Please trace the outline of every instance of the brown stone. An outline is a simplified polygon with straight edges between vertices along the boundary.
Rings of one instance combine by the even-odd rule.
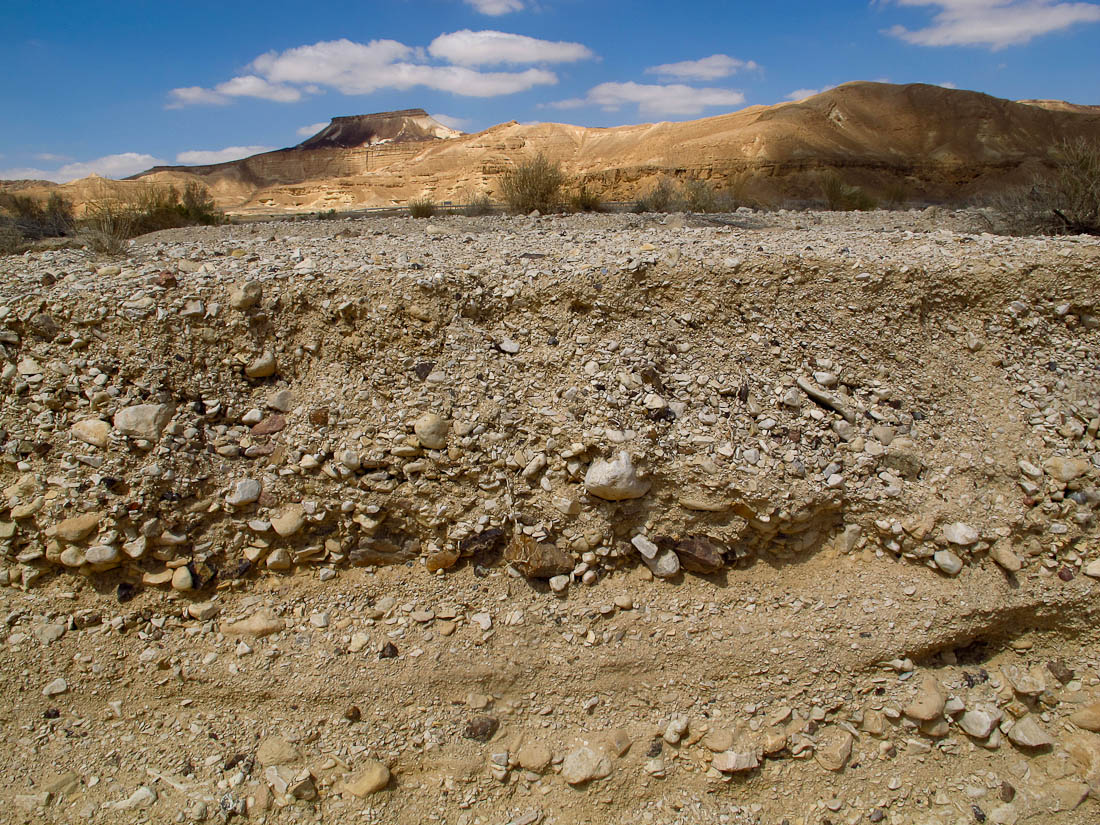
[[[54,527],[54,534],[63,541],[73,543],[84,540],[97,529],[103,516],[102,512],[92,512],[69,518],[61,522]]]
[[[1093,732],[1100,732],[1100,702],[1095,702],[1078,710],[1069,717],[1070,721],[1077,726]]]
[[[564,575],[570,573],[574,566],[573,557],[552,544],[535,542],[532,538],[517,531],[505,549],[504,556],[508,562],[527,578],[547,579],[557,575]]]
[[[265,418],[252,427],[251,431],[252,435],[258,436],[274,434],[283,430],[287,424],[285,416],[279,414],[275,414]]]
[[[675,551],[680,561],[682,568],[688,571],[703,574],[712,574],[724,566],[724,559],[718,546],[708,538],[704,536],[692,536],[682,540],[676,544]]]

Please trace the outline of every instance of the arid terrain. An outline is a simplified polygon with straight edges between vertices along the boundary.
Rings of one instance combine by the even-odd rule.
[[[1100,239],[994,237],[979,212],[910,212],[564,216],[304,221],[172,230],[136,239],[121,259],[69,248],[0,258],[0,595],[6,627],[0,643],[0,823],[173,822],[738,825],[1095,823],[1100,817]]]
[[[200,182],[227,213],[252,216],[400,206],[424,197],[462,205],[484,195],[500,201],[499,175],[508,168],[540,153],[561,166],[569,179],[605,201],[635,201],[663,179],[703,181],[730,194],[740,204],[774,207],[821,200],[821,173],[834,172],[883,203],[973,203],[1047,173],[1061,140],[1100,139],[1100,107],[1053,101],[1010,101],[975,92],[928,85],[851,82],[800,101],[753,107],[701,120],[593,128],[560,123],[504,123],[469,136],[453,131],[418,109],[334,118],[326,128],[297,146],[211,166],[157,167],[124,182],[91,177],[56,187],[43,182],[7,183],[6,187],[41,198],[55,189],[78,207],[111,198],[128,198],[150,183],[181,187]]]

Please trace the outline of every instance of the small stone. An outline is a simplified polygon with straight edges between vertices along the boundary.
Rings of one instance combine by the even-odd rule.
[[[575,565],[573,557],[553,544],[547,542],[539,543],[530,537],[517,530],[512,539],[504,549],[504,558],[523,575],[528,578],[552,578],[570,573]]]
[[[610,501],[617,501],[640,498],[647,494],[651,484],[638,478],[629,455],[626,451],[619,451],[611,461],[599,459],[591,464],[585,476],[584,483],[588,492],[595,496]]]
[[[141,809],[150,807],[157,801],[157,794],[153,789],[147,786],[140,787],[126,799],[113,804],[113,808],[120,811]]]
[[[422,445],[429,449],[437,450],[446,447],[450,427],[450,423],[438,415],[431,413],[425,413],[418,418],[414,424],[414,432]]]
[[[658,578],[667,579],[675,577],[680,571],[680,562],[678,556],[672,549],[665,548],[659,550],[655,558],[651,559],[643,558],[643,560],[654,576]]]
[[[1016,722],[1009,730],[1007,735],[1010,741],[1023,748],[1034,749],[1048,747],[1054,744],[1054,739],[1044,730],[1040,726],[1031,715],[1026,715]]]
[[[552,759],[552,754],[550,750],[545,744],[538,742],[525,742],[520,748],[517,754],[518,763],[523,769],[537,773],[544,773],[550,766]]]
[[[214,618],[218,615],[220,608],[215,604],[211,602],[199,602],[188,605],[187,612],[193,619],[201,621],[207,621]]]
[[[251,434],[255,436],[263,436],[275,434],[284,430],[287,424],[286,417],[281,414],[274,414],[263,418],[251,427]]]
[[[341,790],[359,798],[363,798],[386,788],[391,780],[391,773],[385,764],[369,758],[355,773],[341,784]]]
[[[299,504],[293,504],[285,507],[278,515],[271,518],[271,526],[279,536],[286,537],[292,536],[300,530],[304,524],[304,508]]]
[[[825,769],[834,772],[842,771],[850,758],[853,746],[853,738],[849,732],[839,727],[835,727],[823,734],[815,751],[815,759]]]
[[[918,721],[932,721],[942,716],[946,699],[938,682],[932,675],[927,675],[922,682],[915,699],[902,711],[905,715]]]
[[[260,482],[249,478],[239,480],[233,490],[226,498],[226,502],[232,506],[243,506],[254,502],[258,500],[262,492],[262,486]]]
[[[503,338],[498,345],[499,349],[506,354],[515,354],[519,352],[520,346],[517,342],[508,338]]]
[[[96,545],[85,550],[85,558],[86,562],[98,570],[103,571],[116,567],[121,561],[120,553],[118,548],[111,545]]]
[[[705,536],[691,536],[677,543],[675,550],[681,565],[687,571],[706,575],[714,573],[723,567],[725,563],[720,550],[717,545]]]
[[[711,766],[716,770],[722,773],[741,773],[754,770],[760,766],[760,758],[755,751],[743,752],[729,750],[717,754],[712,759]]]
[[[943,531],[944,539],[953,544],[961,546],[969,546],[975,544],[979,540],[980,536],[977,530],[965,523],[960,522],[957,522],[944,526]]]
[[[102,512],[92,512],[64,520],[54,527],[54,533],[60,540],[70,543],[80,542],[96,531],[103,516]]]
[[[248,364],[245,368],[245,373],[247,377],[257,379],[267,378],[275,374],[276,370],[276,360],[274,355],[271,351],[266,351]]]
[[[1043,462],[1043,467],[1046,473],[1062,483],[1069,483],[1084,475],[1089,471],[1090,463],[1085,459],[1080,458],[1076,459],[1061,457],[1053,457]]]
[[[499,728],[499,722],[495,717],[483,715],[471,718],[467,723],[463,734],[465,738],[476,741],[483,742],[488,742],[493,736]]]
[[[549,585],[552,591],[556,593],[562,593],[567,589],[570,582],[569,576],[565,575],[559,575],[549,578]]]
[[[959,727],[970,736],[979,739],[985,739],[989,737],[996,726],[997,720],[994,716],[980,709],[974,709],[965,711],[958,721]]]
[[[85,443],[98,448],[104,448],[108,445],[111,426],[108,422],[98,419],[86,419],[75,424],[71,427],[72,436]]]
[[[1007,572],[1014,573],[1020,571],[1023,565],[1021,559],[1014,553],[1009,545],[1005,542],[997,542],[990,551],[990,556],[993,560],[996,563]]]
[[[294,763],[300,758],[300,754],[296,748],[280,737],[271,736],[262,740],[256,751],[256,761],[264,767]]]
[[[263,637],[280,631],[285,628],[285,622],[269,608],[263,608],[245,619],[223,626],[223,632],[229,635],[238,635],[258,637]]]
[[[259,282],[251,280],[245,282],[239,287],[230,292],[229,303],[231,307],[240,311],[244,311],[252,308],[260,303],[262,296],[262,288]]]
[[[949,550],[939,550],[934,553],[933,560],[937,567],[948,576],[956,576],[963,569],[963,562],[956,554]]]
[[[1095,702],[1078,710],[1069,717],[1069,721],[1078,726],[1087,730],[1095,732],[1100,732],[1100,702]]]
[[[113,418],[114,428],[124,435],[153,442],[159,441],[161,434],[174,414],[173,408],[165,404],[147,404],[127,407],[118,411]]]
[[[1083,571],[1085,575],[1094,578],[1100,578],[1100,559],[1097,559],[1086,565]]]
[[[682,714],[674,714],[666,727],[662,737],[664,741],[671,745],[678,744],[688,730],[689,724],[689,720],[687,716]]]
[[[609,756],[586,745],[578,748],[569,753],[562,762],[561,775],[566,782],[572,785],[579,785],[607,777],[612,771],[612,760]]]
[[[269,569],[275,571],[288,571],[292,566],[292,559],[289,553],[283,548],[277,548],[268,555],[264,565]]]
[[[180,591],[191,591],[194,587],[194,583],[192,574],[188,566],[184,565],[174,569],[171,581],[171,586],[173,590]]]
[[[44,697],[51,697],[63,694],[68,691],[68,685],[64,678],[56,678],[44,686],[41,692]]]

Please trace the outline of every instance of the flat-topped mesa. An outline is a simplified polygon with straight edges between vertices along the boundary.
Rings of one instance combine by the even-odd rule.
[[[330,148],[353,148],[383,144],[452,138],[463,134],[433,119],[424,109],[415,108],[404,110],[333,118],[323,130],[294,147],[299,150]]]

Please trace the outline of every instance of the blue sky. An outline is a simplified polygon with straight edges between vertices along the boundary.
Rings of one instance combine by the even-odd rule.
[[[709,0],[676,3],[663,0],[209,0],[5,1],[0,7],[0,113],[0,178],[31,177],[66,180],[92,173],[119,178],[158,163],[208,163],[296,144],[331,117],[420,106],[466,132],[508,121],[560,121],[592,126],[688,119],[792,99],[853,79],[945,84],[1013,99],[1050,97],[1100,105],[1100,3],[1051,0]]]

